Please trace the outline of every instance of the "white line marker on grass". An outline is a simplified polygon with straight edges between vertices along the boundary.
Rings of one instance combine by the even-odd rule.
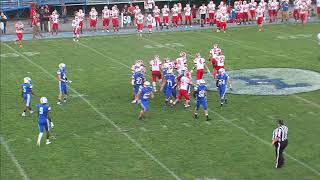
[[[255,121],[253,118],[249,117],[248,116],[248,120],[252,122],[253,124]]]
[[[153,155],[145,148],[127,133],[125,132],[121,132],[126,138],[147,156],[155,162],[165,170],[174,178],[178,180],[182,179],[178,176],[163,163],[159,160]],[[113,121],[105,115],[94,106],[84,97],[79,97],[89,106],[90,106],[93,111],[94,111],[113,126],[119,131],[121,131],[121,128]],[[3,44],[16,53],[20,54],[22,58],[26,59],[28,62],[37,67],[50,77],[51,77],[56,80],[56,77],[52,74],[51,74],[45,69],[41,66],[33,61],[31,59],[20,53],[16,50],[4,42]],[[126,65],[120,62],[116,61],[112,58],[111,58],[92,48],[81,43],[78,43],[81,45],[86,48],[91,50],[109,59],[112,59],[113,61],[123,65],[126,66]],[[76,94],[80,95],[80,93],[73,88],[69,87],[70,90]]]
[[[212,124],[208,121],[205,121],[206,124],[210,125]]]
[[[314,107],[320,108],[320,105],[306,99],[296,95],[294,95],[292,96],[303,101],[310,104],[311,105],[316,106]]]
[[[191,127],[191,125],[187,123],[181,123],[186,127]]]
[[[249,132],[244,128],[223,117],[223,116],[216,112],[208,109],[209,111],[214,113],[218,115],[218,116],[223,119],[221,120],[228,123],[239,129],[249,136],[250,136],[269,146],[271,146],[271,144],[252,133]],[[265,50],[248,45],[245,44],[245,42],[237,43],[235,43],[234,39],[233,41],[221,38],[212,34],[211,33],[210,38],[215,37],[220,40],[229,42],[235,44],[240,45],[240,47],[244,47],[245,45],[248,49],[249,48],[257,50],[270,54],[270,52]],[[316,174],[320,176],[320,172],[307,164],[295,158],[289,154],[285,153],[289,158],[295,161],[302,166],[308,169]],[[296,95],[293,95],[308,103],[320,108],[320,105],[314,103]],[[145,38],[143,38],[150,42],[159,43]],[[169,49],[173,49],[177,51],[178,50],[174,48],[166,47]],[[284,56],[287,58],[292,59],[290,56]],[[188,54],[188,55],[192,57],[192,56]],[[278,54],[273,54],[276,55]],[[281,57],[283,56],[278,56]]]
[[[25,180],[29,180],[29,178],[26,173],[24,169],[23,169],[21,165],[18,161],[15,156],[10,149],[8,144],[7,144],[2,136],[0,136],[0,140],[1,144],[4,148],[7,153],[12,161],[13,161],[20,174],[23,178]]]

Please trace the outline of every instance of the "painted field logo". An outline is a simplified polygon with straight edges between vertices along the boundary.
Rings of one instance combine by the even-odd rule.
[[[258,69],[245,69],[230,71],[228,73],[232,81],[232,85],[234,90],[230,93],[237,94],[262,95],[287,95],[304,92],[314,91],[320,89],[320,73],[308,70],[285,68],[260,68]],[[210,90],[217,90],[213,85],[209,85]]]

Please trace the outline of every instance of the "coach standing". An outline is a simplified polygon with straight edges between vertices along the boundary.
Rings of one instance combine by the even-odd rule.
[[[283,120],[278,120],[277,122],[277,126],[278,126],[273,132],[272,144],[275,146],[276,158],[276,163],[275,168],[281,168],[284,164],[283,150],[287,147],[288,143],[288,128],[284,125]]]

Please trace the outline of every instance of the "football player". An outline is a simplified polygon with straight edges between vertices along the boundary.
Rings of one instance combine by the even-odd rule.
[[[207,94],[208,88],[207,88],[205,80],[201,79],[199,84],[195,86],[194,90],[194,94],[193,95],[196,99],[196,105],[194,115],[195,119],[199,118],[198,117],[198,111],[200,107],[200,105],[202,105],[204,109],[205,117],[206,115],[206,120],[209,121],[210,119],[208,115],[207,101],[206,96],[207,98]]]
[[[32,96],[30,95],[32,95],[36,96],[35,95],[32,90],[32,87],[31,78],[27,77],[24,78],[24,82],[21,86],[22,90],[22,94],[21,94],[23,99],[25,103],[25,107],[22,114],[23,117],[26,116],[26,112],[28,109],[31,114],[33,113],[31,106],[31,100]]]
[[[22,42],[23,36],[24,24],[20,21],[18,21],[15,25],[15,27],[17,39],[15,43],[16,44],[18,44],[21,49],[22,47]]]
[[[66,65],[64,63],[60,63],[59,66],[59,68],[57,72],[57,77],[59,84],[59,91],[58,100],[57,104],[60,105],[62,104],[62,97],[65,104],[67,101],[67,84],[72,82],[72,81],[67,79],[66,70]]]
[[[203,77],[204,73],[204,69],[205,67],[210,74],[210,71],[206,64],[205,59],[201,57],[200,53],[198,53],[195,55],[194,64],[194,68],[192,69],[196,69],[196,76],[197,84],[199,84],[199,82]]]
[[[170,99],[172,95],[175,101],[177,93],[176,88],[176,78],[173,72],[173,69],[169,69],[166,75],[164,75],[164,80],[161,87],[160,91],[163,91],[164,89],[165,97],[165,102],[164,107],[166,107],[167,106],[169,101],[172,102]]]
[[[177,98],[172,104],[173,106],[177,104],[182,98],[183,96],[185,99],[184,108],[190,107],[189,102],[190,102],[190,98],[188,92],[190,84],[191,86],[192,84],[191,76],[190,72],[186,71],[184,73],[184,76],[181,77],[179,82],[180,82],[179,90],[179,94]]]
[[[46,97],[41,97],[40,99],[40,103],[42,104],[38,104],[36,107],[38,114],[38,121],[39,131],[40,131],[38,136],[37,143],[36,145],[40,147],[40,143],[43,135],[44,129],[46,130],[46,143],[47,145],[51,143],[49,139],[49,124],[50,122],[52,128],[53,126],[53,122],[52,124],[51,118],[49,114],[51,108],[48,104],[47,105],[48,101]]]
[[[140,86],[140,87],[137,94],[135,101],[139,104],[140,103],[142,108],[139,114],[138,119],[140,120],[144,120],[145,116],[144,114],[149,110],[149,97],[154,98],[153,90],[151,86],[150,82],[146,81],[143,86]]]
[[[161,71],[162,65],[159,55],[155,55],[153,60],[150,61],[150,68],[152,72],[152,84],[154,92],[156,92],[157,91],[156,86],[156,81],[158,77],[159,80],[160,85],[162,82],[162,78]]]
[[[135,72],[132,77],[133,81],[133,88],[134,100],[132,102],[133,104],[136,103],[136,99],[135,98],[138,93],[140,86],[142,86],[144,83],[144,79],[145,81],[144,75],[143,75],[141,66],[139,66],[135,71]]]
[[[227,86],[229,85],[230,90],[232,91],[232,89],[230,79],[228,75],[225,71],[226,70],[222,68],[218,71],[219,73],[217,77],[216,83],[216,87],[217,86],[220,98],[220,104],[222,108],[225,102],[226,104],[227,102],[226,94],[227,90]]]

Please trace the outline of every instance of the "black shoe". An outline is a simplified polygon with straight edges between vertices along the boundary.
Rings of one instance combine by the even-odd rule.
[[[211,119],[211,117],[210,119],[207,115],[206,121],[210,121]]]
[[[198,115],[196,114],[194,114],[194,118],[197,119],[198,119]]]

